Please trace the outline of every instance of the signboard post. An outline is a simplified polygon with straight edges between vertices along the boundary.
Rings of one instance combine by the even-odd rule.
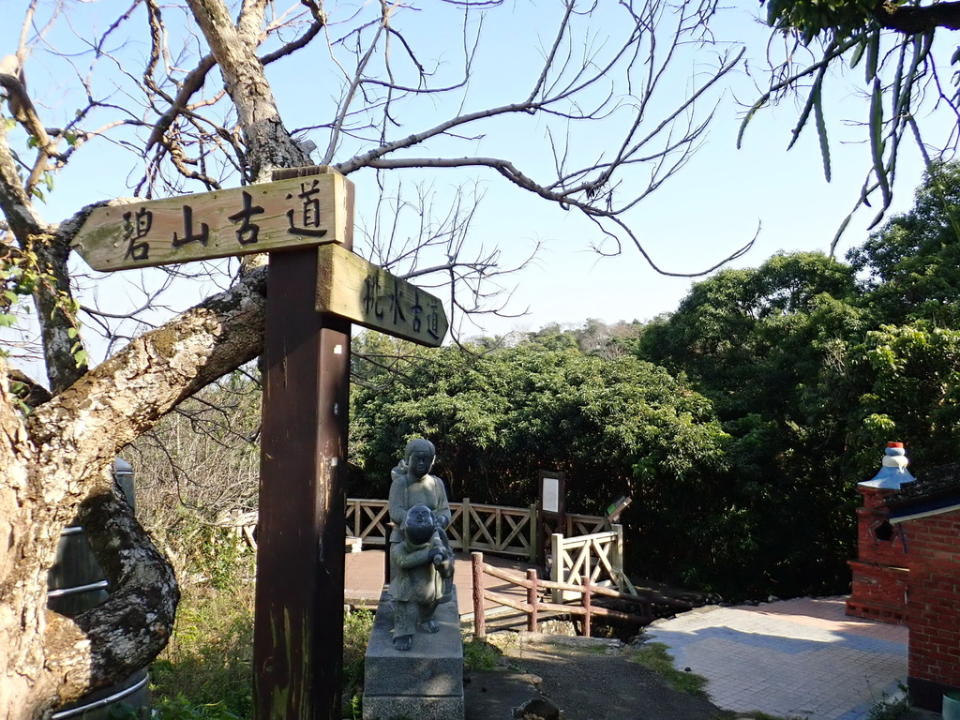
[[[94,269],[115,270],[269,251],[264,359],[260,495],[254,641],[255,708],[258,719],[336,720],[339,716],[342,654],[344,546],[345,537],[343,479],[347,450],[351,321],[432,347],[440,345],[448,325],[440,300],[352,254],[353,186],[346,178],[325,168],[309,167],[275,172],[272,183],[196,195],[94,209],[73,245]]]
[[[539,523],[540,530],[538,546],[538,556],[540,565],[545,567],[547,550],[550,546],[550,540],[553,533],[563,533],[565,521],[565,494],[566,476],[564,472],[545,470],[539,470]]]

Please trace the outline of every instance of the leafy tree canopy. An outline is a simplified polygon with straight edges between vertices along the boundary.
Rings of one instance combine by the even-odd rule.
[[[917,192],[913,209],[890,220],[865,243],[848,254],[852,267],[864,279],[867,301],[881,322],[898,323],[924,319],[942,327],[957,327],[960,320],[960,166],[954,163],[934,166]]]

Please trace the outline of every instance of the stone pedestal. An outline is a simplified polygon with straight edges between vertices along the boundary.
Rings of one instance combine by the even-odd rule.
[[[438,607],[434,618],[440,626],[439,632],[433,635],[420,632],[415,633],[412,650],[402,652],[395,650],[392,643],[393,605],[386,590],[382,593],[365,659],[365,672],[362,720],[401,720],[408,717],[423,720],[464,720],[463,656],[456,591],[453,600]]]

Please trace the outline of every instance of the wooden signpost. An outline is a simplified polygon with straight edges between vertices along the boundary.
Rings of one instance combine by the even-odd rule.
[[[546,470],[539,470],[539,518],[540,536],[538,540],[538,562],[545,567],[547,553],[550,547],[551,537],[554,533],[564,533],[565,518],[566,474],[560,471]]]
[[[348,207],[348,199],[352,197],[352,183],[338,173],[324,173],[243,187],[179,197],[95,208],[75,237],[72,246],[92,268],[102,272],[304,247],[326,243],[343,243],[352,229],[352,207]]]
[[[267,287],[254,652],[255,699],[257,720],[334,720],[339,719],[342,653],[344,548],[344,497],[342,477],[347,457],[347,444],[351,321],[425,345],[440,346],[448,324],[439,299],[352,254],[353,184],[327,168],[309,167],[275,172],[273,183],[94,210],[73,245],[94,269],[114,270],[270,251]]]
[[[447,320],[441,302],[433,296],[338,245],[320,247],[318,258],[317,310],[330,312],[350,320],[354,323],[427,346],[439,346],[447,330]]]

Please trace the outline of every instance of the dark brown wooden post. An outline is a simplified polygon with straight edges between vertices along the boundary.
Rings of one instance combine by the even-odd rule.
[[[475,639],[484,640],[485,636],[484,587],[483,554],[479,552],[471,552],[472,568],[473,591],[474,635]]]
[[[528,615],[528,631],[533,632],[538,632],[538,604],[539,600],[538,589],[538,576],[536,568],[531,568],[526,571],[526,577],[530,584],[527,590],[527,601],[530,606],[530,611]]]
[[[558,471],[539,470],[538,499],[538,527],[539,531],[538,548],[538,559],[541,567],[546,567],[546,554],[550,548],[550,538],[555,533],[571,535],[566,531],[565,494],[566,474]],[[548,483],[556,492],[546,499],[552,502],[552,506],[544,506],[545,496],[545,489]]]
[[[592,587],[589,574],[585,574],[583,578],[582,605],[585,610],[583,624],[583,632],[585,637],[591,637],[591,599]]]
[[[255,710],[258,720],[334,720],[339,718],[342,654],[344,553],[345,542],[343,475],[347,458],[348,390],[350,354],[350,322],[316,310],[318,262],[316,248],[271,253],[267,294],[257,572],[254,646]],[[274,180],[306,174],[302,171],[275,174]]]

